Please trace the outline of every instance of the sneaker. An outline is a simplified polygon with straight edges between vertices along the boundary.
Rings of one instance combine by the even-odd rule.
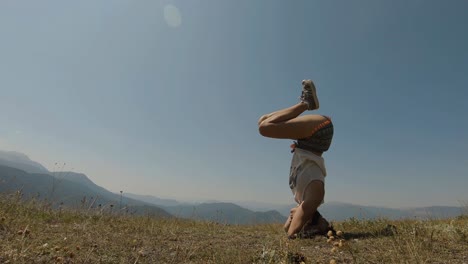
[[[315,86],[312,80],[303,80],[302,83],[303,88],[302,89],[302,93],[300,98],[301,102],[302,102],[308,105],[308,110],[314,110],[319,108],[319,103],[317,95]]]

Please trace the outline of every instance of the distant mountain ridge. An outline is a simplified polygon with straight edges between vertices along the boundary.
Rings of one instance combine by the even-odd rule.
[[[194,206],[185,204],[172,199],[162,199],[149,195],[140,195],[128,193],[116,194],[109,191],[91,181],[85,174],[67,171],[50,172],[40,164],[29,159],[26,155],[16,152],[9,152],[1,151],[0,156],[0,192],[6,193],[21,190],[26,198],[35,197],[52,202],[55,206],[59,204],[67,206],[79,206],[85,198],[90,206],[113,206],[117,211],[121,207],[127,207],[137,214],[149,213],[167,217],[173,216],[169,212],[176,212],[178,217],[232,224],[273,223],[284,221],[285,217],[276,211],[266,212],[254,212],[234,204],[225,203],[213,204],[203,204],[195,206],[196,218],[192,214]]]
[[[46,168],[39,163],[33,161],[27,156],[25,154],[13,151],[4,151],[0,150],[0,165],[16,168],[24,171],[30,173],[46,173],[46,174],[50,173]]]
[[[119,194],[113,193],[93,183],[85,174],[65,171],[59,172],[50,172],[42,165],[29,159],[26,155],[17,152],[5,151],[0,151],[0,192],[9,192],[21,189],[25,194],[30,196],[39,195],[43,198],[67,205],[77,206],[83,198],[95,200],[95,205],[114,205],[116,209],[120,204],[131,207],[140,213],[146,211],[168,216],[171,214],[180,217],[234,224],[269,223],[283,222],[294,205],[278,205],[254,202],[239,202],[243,206],[239,206],[236,202],[218,202],[192,203],[182,202],[172,199],[163,199],[150,195],[143,195],[128,193]],[[382,217],[390,219],[413,218],[425,219],[430,218],[449,218],[468,213],[466,208],[461,207],[439,206],[400,209],[357,205],[338,202],[328,202],[319,207],[319,211],[328,219],[334,221],[342,221],[350,218],[365,219],[370,219]]]
[[[134,199],[140,200],[145,202],[157,205],[164,206],[175,206],[183,204],[183,203],[173,199],[166,199],[160,198],[150,195],[142,195],[130,193],[124,193],[124,196]]]
[[[67,180],[71,182],[85,186],[94,192],[99,193],[112,193],[112,195],[116,195],[114,193],[110,192],[104,188],[100,186],[97,185],[88,178],[85,174],[81,173],[69,172],[70,171],[66,172],[54,173],[53,176],[60,180]]]
[[[393,208],[373,206],[366,206],[340,202],[327,202],[319,207],[320,214],[333,221],[343,221],[351,218],[362,219],[369,219],[382,218],[398,220],[407,218],[422,219],[436,219],[451,218],[468,214],[468,208],[464,207],[448,206],[435,206],[425,207],[403,208]],[[169,206],[163,203],[158,203],[159,198],[149,195],[146,197],[152,197],[145,202],[153,203],[164,208],[174,214],[189,218],[199,217],[195,212],[205,212],[197,208],[202,204],[211,204],[220,210],[222,204],[235,204],[256,213],[272,211],[279,212],[282,216],[287,217],[291,208],[295,207],[295,204],[285,205],[277,205],[270,203],[265,203],[242,201],[223,202],[219,201],[200,203],[179,202],[179,207],[175,206]],[[211,215],[216,214],[216,210],[212,210]],[[173,203],[176,203],[176,200],[169,200]],[[191,207],[193,214],[189,213]],[[140,195],[134,196],[139,197]]]
[[[123,195],[150,203],[151,203],[161,207],[176,217],[191,219],[212,221],[220,223],[231,224],[249,224],[272,223],[283,223],[287,218],[274,210],[269,210],[261,212],[250,210],[233,203],[225,202],[184,203],[178,201],[173,199],[163,199],[149,195],[142,195],[127,193]]]
[[[128,213],[143,214],[148,214],[166,217],[172,216],[164,210],[154,205],[123,197],[120,201],[120,196],[108,191],[103,188],[96,185],[92,188],[69,180],[65,178],[57,178],[49,174],[28,173],[18,169],[0,165],[0,193],[10,193],[16,191],[20,191],[25,199],[33,198],[48,202],[52,207],[65,206],[70,207],[99,208],[105,210],[112,210],[116,211],[129,209]]]
[[[120,195],[111,192],[91,181],[85,174],[66,171],[54,172],[49,171],[39,163],[33,161],[26,155],[18,152],[10,151],[0,151],[0,192],[5,193],[21,190],[25,198],[35,198],[48,201],[52,206],[57,207],[58,205],[75,207],[85,205],[91,207],[111,208],[114,210],[119,210],[123,208],[131,213],[142,214],[149,214],[167,217],[173,217],[168,213],[156,205],[125,197],[120,197]]]
[[[275,223],[283,223],[287,218],[278,212],[273,210],[265,212],[255,212],[232,203],[202,203],[197,205],[188,205],[166,206],[162,207],[174,216],[179,217],[193,219],[205,220],[228,224],[252,224]]]
[[[468,208],[452,206],[436,206],[408,208],[392,208],[372,206],[365,206],[340,202],[327,202],[319,207],[319,211],[328,219],[335,221],[343,221],[351,218],[362,219],[366,219],[385,218],[394,220],[408,218],[424,219],[451,218],[459,216],[468,213]],[[200,214],[206,210],[199,210],[200,205],[205,204],[212,204],[212,206],[217,208],[218,212],[212,210],[209,215],[219,215],[219,211],[225,209],[221,209],[223,204],[233,204],[257,213],[272,211],[279,212],[283,217],[287,217],[291,208],[295,207],[295,204],[285,205],[276,205],[271,203],[267,203],[242,201],[234,201],[224,202],[218,201],[199,203],[180,202],[173,199],[166,200],[171,204],[177,205],[169,205],[165,203],[166,199],[160,199],[154,196],[148,195],[134,195],[130,196],[139,199],[144,196],[148,199],[141,199],[149,203],[152,203],[166,209],[173,214],[188,218],[201,218],[196,213]],[[191,215],[190,211],[190,207],[193,212]]]
[[[326,202],[318,208],[318,211],[328,219],[335,221],[343,221],[351,218],[362,219],[367,219],[384,218],[396,220],[399,219],[411,218],[420,219],[439,219],[456,217],[468,213],[468,209],[463,207],[445,206],[418,207],[412,208],[392,208],[372,206],[365,206],[339,202]],[[281,214],[285,215],[289,214],[289,210],[295,205],[291,204],[290,206],[282,206],[274,209],[278,210]]]

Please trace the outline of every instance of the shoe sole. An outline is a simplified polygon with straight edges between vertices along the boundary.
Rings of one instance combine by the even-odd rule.
[[[312,91],[314,104],[315,107],[312,109],[309,110],[314,110],[319,108],[319,103],[318,98],[316,92],[316,88],[312,80],[304,80],[302,81],[303,89],[310,91],[311,93]],[[306,86],[310,87],[310,89],[307,89]]]

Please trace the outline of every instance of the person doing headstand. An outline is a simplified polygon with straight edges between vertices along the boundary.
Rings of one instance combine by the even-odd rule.
[[[272,138],[283,139],[290,139],[295,140],[291,146],[293,154],[290,171],[289,180],[289,184],[297,203],[297,207],[291,209],[290,215],[284,226],[289,238],[302,237],[319,234],[325,234],[328,230],[329,224],[320,214],[317,209],[323,202],[325,193],[324,184],[324,179],[326,175],[326,170],[322,153],[328,150],[332,141],[334,129],[330,117],[322,115],[306,115],[300,116],[305,110],[315,110],[319,108],[319,103],[314,83],[310,80],[302,80],[302,92],[299,103],[287,108],[268,114],[261,116],[258,122],[259,133],[263,136]]]

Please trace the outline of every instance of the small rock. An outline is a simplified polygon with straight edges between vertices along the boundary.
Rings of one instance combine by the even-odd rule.
[[[338,244],[338,247],[343,247],[344,245],[344,241],[342,240],[340,240]]]

